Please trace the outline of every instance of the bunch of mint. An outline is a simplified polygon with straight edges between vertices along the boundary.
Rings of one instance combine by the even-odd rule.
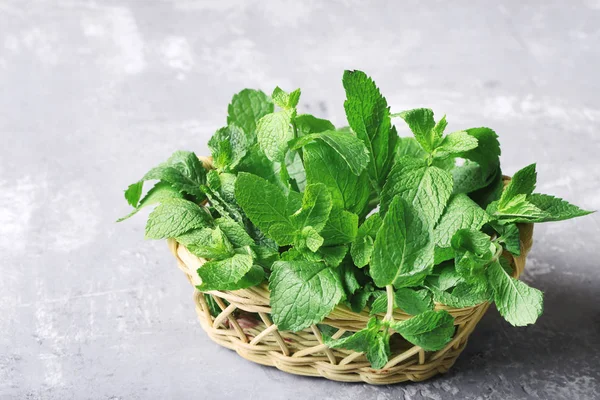
[[[134,210],[127,218],[145,206],[157,205],[147,221],[146,237],[152,239],[174,238],[196,256],[209,260],[198,271],[201,291],[243,289],[268,281],[273,320],[281,330],[298,331],[319,323],[340,303],[357,312],[369,308],[372,317],[364,330],[335,339],[325,335],[326,345],[364,352],[374,368],[383,368],[390,354],[389,338],[394,332],[427,351],[442,349],[455,335],[454,319],[447,311],[433,309],[436,302],[453,307],[468,307],[488,301],[495,302],[501,315],[514,326],[533,324],[543,311],[542,293],[513,278],[510,264],[501,255],[504,250],[519,256],[520,248],[518,224],[563,220],[590,213],[560,199],[534,192],[536,180],[535,164],[518,171],[505,187],[500,167],[500,149],[496,133],[488,128],[473,128],[445,134],[446,116],[435,122],[432,110],[420,108],[391,115],[386,101],[371,78],[361,71],[344,71],[343,84],[347,98],[344,104],[349,127],[336,128],[330,121],[297,112],[300,90],[287,93],[277,87],[270,97],[257,90],[246,89],[235,95],[228,109],[227,126],[217,130],[208,143],[212,153],[213,169],[207,171],[194,153],[179,151],[126,190],[125,197]],[[415,137],[399,137],[390,119],[400,117]],[[414,316],[404,322],[393,320],[394,307]],[[144,181],[158,182],[142,197]]]

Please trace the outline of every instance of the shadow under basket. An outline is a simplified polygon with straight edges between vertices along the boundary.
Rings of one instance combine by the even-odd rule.
[[[272,366],[289,373],[308,376],[324,377],[332,380],[348,382],[365,382],[371,384],[389,384],[407,381],[422,381],[449,370],[467,344],[469,336],[488,308],[489,302],[466,308],[453,308],[437,303],[435,310],[447,310],[455,319],[456,330],[453,339],[440,351],[424,351],[421,347],[412,345],[397,334],[393,335],[390,342],[391,354],[389,361],[381,370],[372,369],[363,353],[340,349],[330,349],[323,344],[322,334],[324,330],[337,339],[347,332],[355,332],[364,328],[369,320],[368,310],[357,313],[342,305],[337,306],[321,323],[299,332],[281,331],[272,323],[268,288],[266,284],[247,289],[232,291],[212,291],[203,293],[195,289],[194,300],[200,323],[211,339],[222,346],[234,350],[245,359],[264,365]],[[178,263],[179,268],[183,271],[194,288],[201,283],[196,271],[206,261],[193,255],[182,245],[171,239],[168,244]],[[521,256],[514,257],[506,251],[503,255],[511,263],[516,279],[523,271],[527,256],[532,244],[533,225],[520,225]],[[396,309],[393,316],[397,320],[405,320],[412,317]]]

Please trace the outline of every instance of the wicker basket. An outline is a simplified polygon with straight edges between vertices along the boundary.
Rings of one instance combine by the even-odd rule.
[[[369,318],[368,309],[357,314],[344,306],[338,306],[319,324],[299,332],[280,331],[270,318],[269,291],[266,284],[257,287],[234,291],[212,291],[204,293],[195,290],[194,299],[200,323],[211,339],[221,345],[233,350],[246,359],[261,364],[274,367],[293,374],[322,377],[337,381],[354,382],[362,381],[371,384],[389,384],[407,381],[421,381],[448,371],[466,345],[469,336],[488,308],[489,303],[459,309],[436,304],[436,310],[446,309],[455,319],[456,331],[454,338],[441,351],[429,352],[407,342],[398,335],[392,335],[391,348],[392,352],[389,362],[380,370],[373,370],[363,354],[342,349],[330,349],[323,344],[320,328],[326,325],[338,331],[332,337],[338,338],[348,331],[355,332],[364,328]],[[181,269],[194,287],[200,283],[196,270],[206,261],[193,255],[183,246],[170,239],[168,244]],[[532,245],[533,225],[520,225],[521,255],[515,258],[506,251],[504,255],[514,267],[514,276],[518,277],[523,271],[527,255]],[[210,314],[207,297],[211,297],[222,310],[215,318]],[[397,320],[405,320],[411,316],[396,309],[393,316]]]

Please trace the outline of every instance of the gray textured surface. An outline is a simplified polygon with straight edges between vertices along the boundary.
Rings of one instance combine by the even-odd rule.
[[[163,242],[143,242],[143,216],[117,226],[113,221],[128,211],[121,190],[177,148],[206,153],[206,140],[225,120],[226,105],[234,92],[244,87],[302,89],[305,109],[343,124],[342,69],[360,67],[375,77],[394,111],[424,105],[449,116],[450,129],[484,125],[497,129],[503,144],[503,166],[508,173],[537,160],[540,191],[562,196],[588,209],[600,209],[600,51],[600,1],[476,2],[380,2],[368,8],[363,2],[263,1],[44,1],[4,0],[0,2],[0,354],[0,399],[181,399],[194,398],[249,399],[317,398],[326,399],[445,399],[449,398],[514,399],[591,399],[600,397],[600,318],[599,215],[536,228],[536,240],[524,279],[546,292],[546,312],[535,327],[512,328],[492,310],[485,317],[451,373],[425,383],[378,387],[297,377],[250,363],[208,341],[196,320],[189,284],[177,269]]]

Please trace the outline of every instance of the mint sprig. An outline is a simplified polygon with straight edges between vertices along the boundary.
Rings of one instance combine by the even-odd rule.
[[[346,94],[344,106],[349,127],[337,128],[329,121],[309,114],[297,114],[301,90],[287,92],[277,87],[270,96],[259,90],[245,89],[234,96],[228,108],[227,125],[217,130],[208,142],[212,157],[212,170],[207,171],[194,153],[179,151],[126,189],[124,198],[133,209],[122,221],[145,207],[155,206],[148,219],[145,237],[156,239],[173,238],[206,262],[198,270],[201,291],[236,290],[269,283],[272,319],[279,329],[298,331],[322,322],[337,305],[344,305],[357,312],[368,310],[372,317],[364,329],[339,337],[323,328],[324,343],[333,348],[343,348],[365,353],[373,368],[382,368],[389,362],[391,335],[397,335],[429,352],[451,345],[456,325],[450,313],[434,309],[437,302],[457,309],[492,301],[508,323],[518,326],[534,323],[543,310],[543,294],[515,278],[504,252],[521,254],[520,224],[565,220],[590,213],[561,199],[535,192],[537,175],[534,163],[517,172],[505,186],[500,163],[500,147],[497,133],[486,127],[469,128],[446,133],[449,123],[445,115],[436,122],[432,109],[417,108],[392,114],[386,100],[373,80],[362,71],[346,71],[341,81]],[[398,322],[394,317],[396,309],[413,317]],[[395,116],[403,120],[398,130],[391,122]],[[145,192],[144,185],[153,180],[155,185]]]

